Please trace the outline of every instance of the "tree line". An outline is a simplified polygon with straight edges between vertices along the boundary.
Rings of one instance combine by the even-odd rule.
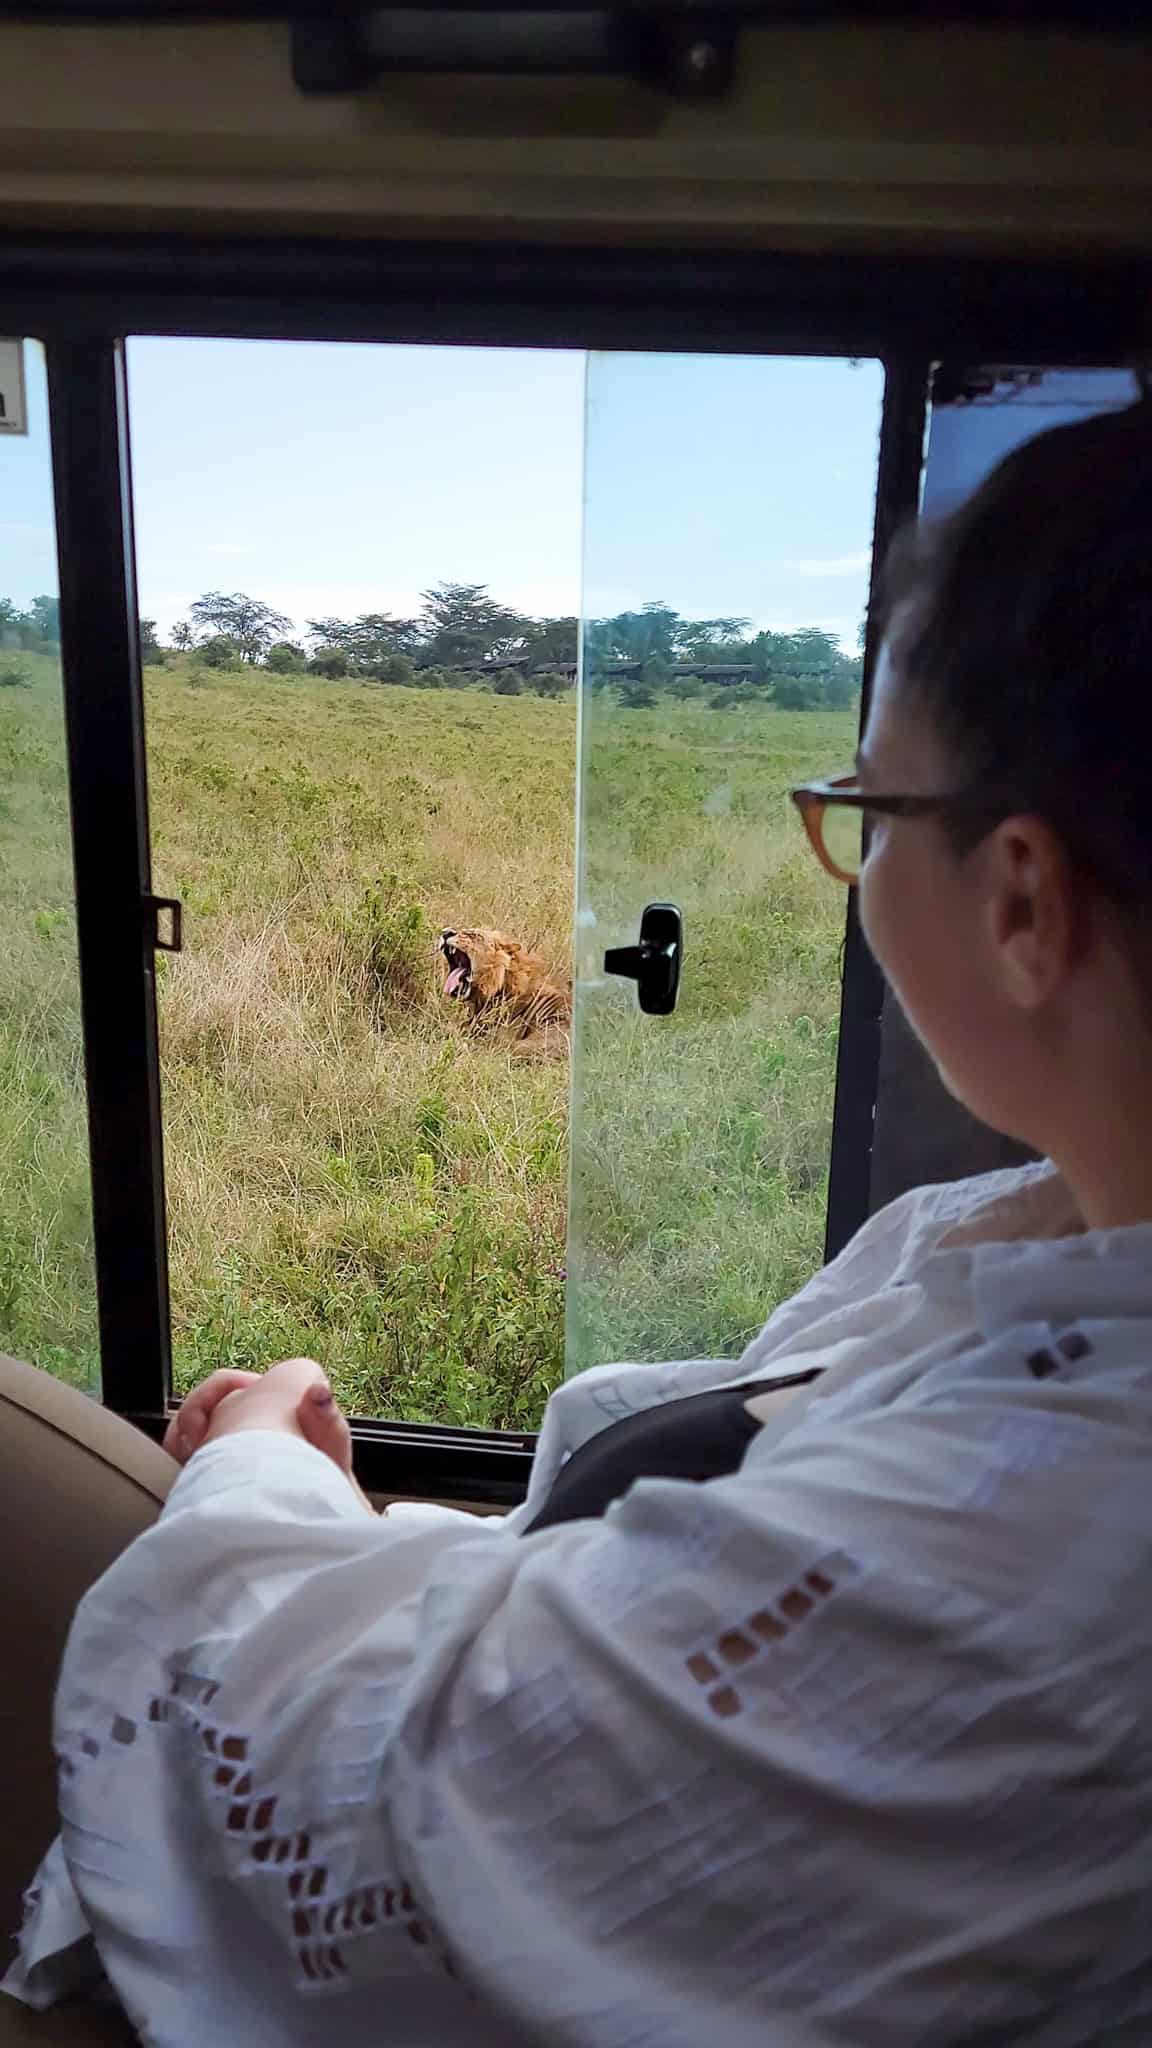
[[[19,608],[11,599],[0,599],[0,649],[38,652],[53,651],[59,642],[59,601],[55,596],[42,595],[34,598],[26,609]]]
[[[302,636],[294,636],[292,620],[272,606],[243,592],[208,592],[198,597],[163,645],[154,620],[140,620],[141,655],[147,664],[163,664],[175,651],[208,668],[257,667],[278,674],[302,673],[429,688],[490,688],[501,694],[562,695],[574,686],[579,622],[572,616],[534,618],[497,602],[485,586],[447,582],[424,591],[417,616],[405,619],[384,613],[310,619]],[[585,674],[590,688],[613,692],[621,704],[641,710],[663,696],[704,697],[717,708],[760,697],[788,709],[849,706],[860,689],[861,656],[846,653],[832,635],[815,626],[782,633],[754,629],[746,617],[688,619],[663,602],[655,602],[588,623],[585,635]],[[42,596],[23,611],[0,599],[0,647],[43,649],[59,639],[58,603]]]
[[[608,619],[590,621],[586,636],[587,671],[592,687],[614,687],[622,702],[641,709],[662,694],[685,697],[704,694],[719,709],[751,697],[766,698],[784,709],[838,708],[850,705],[861,690],[862,653],[846,654],[835,637],[820,627],[806,627],[783,633],[753,629],[750,620],[733,616],[690,621],[662,602],[655,601]]]
[[[521,669],[536,682],[555,685],[547,695],[571,686],[564,669],[576,663],[578,624],[574,617],[535,619],[498,603],[484,586],[446,583],[424,592],[418,616],[403,619],[387,613],[366,613],[350,620],[331,616],[307,620],[304,636],[292,637],[292,621],[275,608],[244,593],[206,592],[191,605],[188,618],[173,629],[172,644],[177,651],[192,652],[205,666],[253,665],[284,673],[307,671],[330,678],[353,677],[385,683],[412,683],[432,688],[482,679],[508,687]],[[163,654],[153,621],[141,621],[144,659],[156,660]]]

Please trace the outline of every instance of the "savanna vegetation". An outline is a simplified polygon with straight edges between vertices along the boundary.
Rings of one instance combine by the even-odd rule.
[[[584,737],[582,917],[577,931],[582,999],[578,1008],[568,1355],[577,1366],[612,1357],[730,1356],[739,1351],[773,1307],[814,1271],[822,1256],[845,903],[803,844],[788,789],[852,757],[856,713],[801,713],[754,701],[734,710],[664,700],[639,715],[595,695],[588,704]],[[684,970],[676,1012],[665,1020],[640,1015],[631,984],[605,979],[599,971],[604,948],[634,940],[644,904],[672,899],[684,913]]]
[[[82,1061],[63,723],[56,656],[26,632],[23,642],[0,643],[0,1073],[0,1349],[23,1355],[86,1386],[95,1385],[98,1361]]]
[[[521,1421],[535,1414],[561,1363],[567,1117],[563,1063],[518,1059],[508,1046],[467,1043],[441,990],[434,936],[444,923],[509,924],[553,960],[563,961],[570,922],[574,725],[572,704],[362,687],[354,683],[174,670],[148,675],[149,753],[157,883],[185,901],[186,953],[162,964],[161,1015],[176,1352],[184,1381],[223,1361],[246,1365],[300,1350],[321,1357],[356,1410],[468,1423]]]
[[[298,1350],[320,1356],[355,1411],[530,1428],[563,1367],[566,1290],[570,1361],[732,1352],[820,1258],[844,900],[806,855],[785,792],[852,751],[848,659],[835,648],[767,651],[761,671],[720,689],[680,689],[685,621],[662,612],[671,654],[613,654],[611,621],[593,659],[584,751],[587,839],[577,1032],[580,1053],[571,1260],[566,1250],[569,1085],[565,1063],[466,1038],[441,993],[433,940],[441,923],[496,923],[564,966],[571,929],[576,710],[557,630],[541,658],[563,687],[500,687],[474,644],[450,688],[374,670],[351,652],[345,674],[286,657],[287,621],[198,619],[182,651],[144,631],[155,885],[185,902],[185,954],[159,962],[175,1352],[182,1386],[221,1362],[253,1366]],[[55,663],[41,641],[3,654],[0,702],[3,981],[0,985],[0,1344],[85,1378],[95,1357],[62,741]],[[685,988],[673,1019],[641,1019],[630,987],[599,975],[603,946],[633,937],[641,905],[655,895],[680,901],[686,916]],[[822,682],[815,709],[793,709],[780,685],[790,658]],[[744,621],[721,621],[703,648],[732,647]]]
[[[382,613],[308,620],[303,638],[291,639],[292,622],[270,605],[245,593],[204,593],[172,632],[173,647],[211,670],[260,665],[275,674],[311,673],[331,680],[351,679],[429,689],[486,687],[501,695],[563,696],[574,688],[579,624],[575,617],[533,618],[495,600],[483,585],[444,583],[424,591],[419,615],[405,620]],[[845,709],[860,691],[861,656],[845,654],[833,636],[816,627],[783,634],[754,629],[747,618],[687,619],[663,602],[655,601],[586,625],[586,673],[591,690],[610,690],[622,708],[648,709],[662,696],[705,699],[712,708],[730,709],[752,701],[771,701],[781,709]],[[141,621],[141,643],[146,664],[162,664],[167,658],[153,620]]]

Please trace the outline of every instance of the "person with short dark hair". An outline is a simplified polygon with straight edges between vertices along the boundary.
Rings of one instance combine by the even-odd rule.
[[[217,1374],[189,1397],[169,1436],[183,1470],[162,1513],[81,1603],[59,1683],[62,1834],[40,1876],[11,1989],[45,2003],[98,1961],[147,2040],[173,2048],[437,2043],[437,2048],[928,2048],[1143,2048],[1152,2038],[1152,1142],[1152,428],[1144,408],[1058,430],[1012,455],[961,510],[894,556],[886,640],[855,774],[794,792],[814,851],[834,876],[859,885],[862,925],[914,1027],[963,1103],[1043,1156],[1036,1166],[901,1197],[773,1318],[740,1360],[597,1367],[549,1403],[526,1504],[501,1524],[434,1510],[376,1516],[351,1483],[350,1439],[318,1365],[287,1360],[263,1376]]]

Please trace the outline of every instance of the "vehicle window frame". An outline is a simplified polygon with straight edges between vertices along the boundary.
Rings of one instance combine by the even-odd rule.
[[[1109,365],[1138,361],[1146,344],[1146,293],[1140,268],[1127,259],[1029,262],[949,253],[861,255],[358,241],[44,235],[0,237],[0,332],[39,337],[47,351],[60,562],[62,660],[68,730],[105,1405],[159,1436],[170,1408],[171,1373],[153,952],[147,910],[150,876],[142,694],[136,619],[124,346],[135,335],[878,357],[885,371],[864,678],[865,708],[876,654],[876,569],[893,531],[917,509],[932,366],[942,360]],[[869,1214],[885,989],[848,898],[830,1171],[826,1253],[834,1256]],[[357,1474],[370,1490],[508,1507],[523,1497],[535,1438],[384,1420],[355,1421]]]

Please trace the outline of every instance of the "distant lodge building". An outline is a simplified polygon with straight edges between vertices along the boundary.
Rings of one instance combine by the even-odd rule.
[[[695,676],[705,683],[721,687],[728,687],[755,682],[757,666],[751,663],[695,663],[688,660],[671,663],[668,673],[673,676]],[[574,684],[578,673],[577,662],[539,661],[527,653],[485,663],[462,672],[487,677],[511,671],[524,675],[555,674]],[[597,681],[640,681],[646,663],[640,660],[613,660],[594,666],[593,675]]]
[[[757,674],[756,665],[751,663],[700,663],[689,661],[678,661],[669,665],[668,672],[671,676],[694,676],[707,683],[719,686],[731,686],[755,681]],[[594,672],[597,680],[611,681],[616,680],[632,681],[642,679],[645,662],[616,660],[601,664]]]

